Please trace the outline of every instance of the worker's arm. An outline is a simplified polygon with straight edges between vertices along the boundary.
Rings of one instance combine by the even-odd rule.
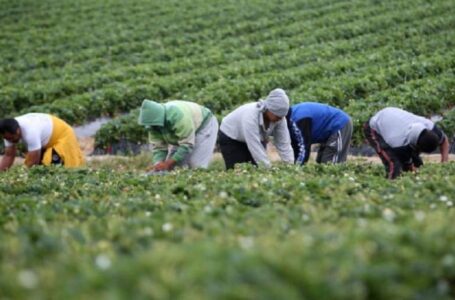
[[[291,144],[290,134],[288,128],[286,119],[279,121],[275,128],[273,134],[273,138],[274,136],[273,142],[279,154],[282,161],[286,163],[293,164],[294,162],[294,153]]]
[[[10,168],[13,164],[15,159],[16,153],[16,147],[14,144],[13,146],[7,147],[5,149],[5,153],[1,161],[0,162],[0,171],[4,171]]]
[[[159,129],[154,128],[150,128],[148,132],[148,140],[149,144],[153,145],[152,156],[152,164],[155,165],[165,160],[168,154],[168,144],[164,142],[164,139],[162,134]],[[150,168],[153,169],[153,166]]]
[[[27,167],[31,167],[35,165],[39,165],[41,161],[41,150],[35,150],[27,153],[26,165]]]
[[[432,131],[439,137],[440,141],[439,143],[440,145],[441,162],[447,162],[449,158],[449,142],[447,136],[438,126],[434,125]]]
[[[156,141],[153,143],[152,158],[153,165],[163,162],[166,158],[168,154],[168,145],[162,141]]]
[[[299,153],[297,157],[296,164],[302,165],[308,161],[310,155],[312,140],[312,118],[304,118],[293,124],[293,128],[295,132],[295,135],[298,141]]]
[[[196,143],[196,128],[194,127],[193,118],[192,114],[183,111],[175,106],[171,106],[166,112],[166,119],[170,126],[172,131],[177,139],[177,144],[175,150],[172,154],[170,158],[164,162],[166,167],[170,170],[177,164],[179,164],[185,160],[192,152]]]
[[[448,162],[449,158],[449,144],[448,139],[446,136],[445,138],[441,145],[440,146],[441,160],[442,164],[444,162]]]

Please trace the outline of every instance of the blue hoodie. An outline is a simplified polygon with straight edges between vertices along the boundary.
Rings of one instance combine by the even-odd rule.
[[[310,147],[314,143],[324,143],[333,134],[344,127],[350,119],[349,115],[337,108],[324,104],[312,102],[304,102],[291,106],[291,107],[287,117],[289,122],[288,125],[292,139],[295,143],[299,151],[293,151],[300,153],[295,153],[296,160],[296,164],[300,163],[301,164],[308,160]],[[308,134],[304,134],[305,129],[301,125],[304,124],[303,126],[312,129]]]

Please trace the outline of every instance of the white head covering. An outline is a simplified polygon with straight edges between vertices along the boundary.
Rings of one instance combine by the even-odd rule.
[[[271,111],[275,115],[279,117],[283,117],[287,115],[289,108],[289,102],[290,102],[288,97],[283,89],[278,88],[271,91],[265,100],[260,100],[257,107],[261,107],[264,111],[267,110]]]

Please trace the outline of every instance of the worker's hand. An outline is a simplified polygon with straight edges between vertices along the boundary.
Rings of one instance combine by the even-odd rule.
[[[41,162],[41,150],[37,150],[35,151],[31,151],[27,153],[25,161],[25,165],[28,167],[33,167],[31,166],[39,165]]]
[[[154,171],[155,165],[151,165],[153,166],[149,166],[146,168],[146,172],[150,172]]]
[[[417,172],[417,168],[414,163],[408,163],[403,165],[403,171],[408,172],[416,173]]]
[[[170,159],[167,160],[162,162],[160,162],[154,166],[153,171],[169,171],[173,169],[177,161]]]

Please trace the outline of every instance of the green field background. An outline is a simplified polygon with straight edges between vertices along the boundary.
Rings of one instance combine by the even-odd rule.
[[[0,98],[2,102],[0,117],[35,111],[48,112],[58,115],[73,125],[82,124],[101,116],[115,116],[133,110],[129,115],[117,118],[97,134],[97,147],[104,148],[123,139],[136,143],[144,143],[146,135],[136,123],[137,108],[144,98],[162,101],[173,99],[191,100],[208,106],[220,119],[238,105],[265,97],[271,89],[281,87],[287,91],[293,104],[305,101],[319,101],[337,106],[351,114],[355,125],[354,144],[362,143],[360,127],[375,111],[386,106],[397,106],[428,117],[436,113],[445,117],[441,125],[451,137],[455,131],[455,76],[455,6],[451,0],[426,1],[338,1],[334,0],[302,1],[116,1],[2,1],[0,16]]]

